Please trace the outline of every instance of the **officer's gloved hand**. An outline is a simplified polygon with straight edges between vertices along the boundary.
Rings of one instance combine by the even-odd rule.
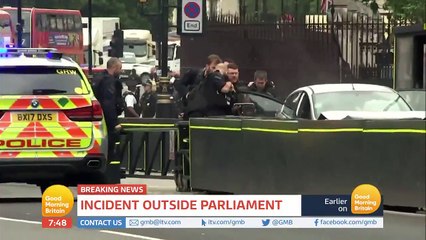
[[[235,104],[232,106],[232,110],[231,110],[234,115],[238,116],[242,116],[242,112],[241,109],[242,111],[241,105]]]
[[[123,129],[121,125],[119,124],[115,126],[115,131],[118,133],[120,133]]]

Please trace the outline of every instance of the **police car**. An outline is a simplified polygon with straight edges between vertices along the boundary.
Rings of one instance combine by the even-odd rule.
[[[20,182],[39,185],[43,191],[52,184],[62,184],[70,186],[82,183],[117,183],[118,179],[112,179],[106,170],[112,168],[115,162],[107,164],[107,134],[106,127],[101,106],[95,98],[89,83],[83,72],[77,63],[52,49],[0,49],[0,182]]]

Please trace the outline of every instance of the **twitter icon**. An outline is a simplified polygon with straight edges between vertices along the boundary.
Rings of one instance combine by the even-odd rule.
[[[266,220],[262,220],[262,225],[264,226],[268,226],[270,223],[270,219],[264,219]]]
[[[206,226],[206,221],[202,220],[202,226]]]

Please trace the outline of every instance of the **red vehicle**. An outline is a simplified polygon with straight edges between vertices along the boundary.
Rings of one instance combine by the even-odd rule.
[[[97,67],[93,67],[92,70],[92,76],[103,72],[105,69],[106,68]],[[91,81],[91,76],[89,76],[89,70],[87,66],[82,66],[82,69],[86,76],[87,77],[89,78],[89,81]]]
[[[80,64],[84,64],[83,43],[83,30],[81,13],[77,10],[51,9],[29,8],[22,8],[22,18],[24,22],[23,27],[22,48],[56,48],[66,56],[70,57]],[[0,9],[9,13],[12,21],[12,26],[16,26],[17,18],[17,8],[5,7]]]
[[[7,12],[0,10],[0,48],[3,48],[14,44],[14,37],[15,36],[14,29],[12,26],[12,22],[10,14]]]

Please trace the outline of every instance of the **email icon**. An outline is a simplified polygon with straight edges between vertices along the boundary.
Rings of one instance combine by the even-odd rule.
[[[139,220],[137,219],[129,219],[129,226],[138,226],[139,224]]]

